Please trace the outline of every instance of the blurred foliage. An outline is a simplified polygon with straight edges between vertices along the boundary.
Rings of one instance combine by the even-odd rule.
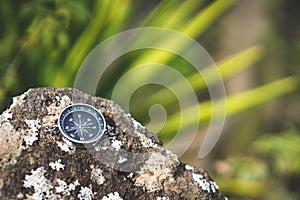
[[[229,158],[225,161],[217,161],[216,168],[219,173],[220,178],[218,182],[223,185],[223,190],[229,193],[233,197],[230,199],[270,199],[274,200],[285,199],[297,199],[300,195],[299,191],[300,171],[300,163],[299,159],[300,153],[300,148],[299,144],[300,140],[300,133],[293,129],[292,129],[278,133],[277,135],[271,134],[266,134],[261,136],[252,144],[247,147],[248,153],[238,154]]]
[[[98,44],[113,35],[131,28],[142,27],[158,27],[169,28],[180,32],[199,41],[211,34],[211,30],[222,32],[217,24],[222,18],[239,1],[233,0],[193,0],[189,1],[173,0],[154,1],[120,0],[79,0],[75,1],[65,0],[1,0],[0,24],[2,28],[0,34],[0,110],[4,110],[11,100],[11,97],[19,94],[31,87],[72,87],[77,70],[90,51]],[[265,4],[268,9],[272,19],[272,30],[263,44],[257,44],[218,61],[217,66],[221,75],[225,82],[235,77],[240,73],[251,68],[261,73],[261,81],[251,88],[247,90],[228,95],[226,99],[226,107],[227,117],[235,116],[248,115],[250,109],[256,107],[260,109],[255,118],[263,114],[262,105],[271,104],[275,98],[284,97],[284,102],[291,102],[289,94],[299,89],[298,77],[299,73],[299,28],[297,24],[299,16],[295,1],[276,0]],[[299,183],[300,164],[297,158],[299,154],[299,133],[295,130],[255,137],[261,130],[251,133],[254,142],[248,146],[245,155],[236,154],[233,147],[225,157],[224,161],[216,161],[217,180],[221,188],[232,199],[296,199],[300,194],[296,187]],[[211,117],[212,109],[210,99],[207,93],[207,84],[213,84],[217,81],[209,66],[202,72],[207,78],[206,82],[185,60],[168,52],[147,49],[131,52],[121,57],[112,64],[106,73],[106,78],[101,79],[98,86],[97,95],[110,98],[115,83],[125,72],[138,65],[148,63],[156,63],[165,64],[172,67],[184,75],[195,91],[199,99],[199,107],[201,111],[200,119],[188,118],[182,126],[186,128],[192,123],[200,121],[201,128],[205,129]],[[180,122],[181,112],[178,108],[178,102],[172,93],[164,88],[155,86],[150,88],[146,87],[141,91],[141,95],[134,94],[131,113],[144,124],[149,123],[148,108],[152,105],[158,103],[163,105],[168,110],[168,120],[163,128],[159,133],[159,137],[165,141],[172,139]],[[172,44],[180,50],[185,45],[170,38],[167,42]],[[157,74],[154,70],[148,73],[140,75],[149,80]],[[177,88],[183,87],[179,81],[172,85]],[[283,8],[287,16],[276,13]],[[189,107],[185,112],[194,112],[195,107]],[[284,104],[279,108],[286,113]],[[244,141],[238,141],[242,146]],[[264,66],[258,69],[257,65]],[[283,120],[280,124],[287,123]]]
[[[254,147],[257,153],[268,157],[272,162],[272,171],[281,176],[289,175],[294,174],[300,174],[300,160],[298,159],[300,155],[300,148],[298,144],[300,144],[300,135],[294,130],[290,130],[285,132],[278,135],[267,135],[263,136],[257,141],[255,143]]]

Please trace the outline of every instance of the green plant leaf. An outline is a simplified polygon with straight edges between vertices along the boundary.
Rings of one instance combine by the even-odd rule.
[[[226,98],[226,116],[229,117],[236,114],[247,110],[255,106],[257,106],[267,102],[278,97],[285,95],[294,91],[299,88],[298,81],[297,77],[292,76],[290,77],[284,78],[246,91],[231,95]],[[212,109],[214,109],[216,113],[223,107],[223,100],[219,100],[213,108],[210,101],[204,102],[199,104],[200,114],[200,119],[196,119],[192,118],[185,120],[186,123],[181,126],[186,129],[190,124],[201,122],[199,123],[206,123],[210,121],[212,113]],[[170,139],[176,131],[181,118],[181,113],[177,113],[169,118],[159,135],[163,139]],[[187,116],[195,111],[196,107],[191,107],[184,111]],[[213,116],[217,118],[219,116]],[[221,115],[223,113],[218,113]]]
[[[92,47],[102,29],[103,29],[107,20],[110,15],[109,9],[111,5],[111,1],[103,0],[98,0],[96,6],[95,4],[94,16],[89,24],[74,45],[68,55],[61,69],[54,78],[50,84],[50,85],[58,87],[64,87],[70,84],[71,79],[72,79],[81,63]]]
[[[228,79],[249,67],[253,66],[256,63],[262,60],[264,53],[263,47],[260,45],[256,45],[249,48],[225,59],[217,63],[216,64],[223,80],[227,80]],[[219,79],[215,75],[215,66],[205,68],[200,74],[194,74],[187,78],[193,88],[195,92],[199,91],[203,89],[208,85],[214,84]],[[160,90],[149,97],[149,103],[150,105],[158,99],[160,99],[160,103],[164,105],[169,105],[173,102],[173,98],[166,98],[167,95],[165,90]],[[173,84],[170,88],[177,88],[181,91],[183,96],[188,91],[181,87],[185,86],[184,85],[181,80]],[[205,82],[204,80],[202,77],[205,77]]]
[[[185,22],[183,26],[174,30],[180,31],[183,35],[184,34],[192,38],[196,38],[203,34],[214,22],[232,6],[233,6],[236,1],[234,0],[223,0],[221,1],[216,1],[211,4],[197,15],[190,20]],[[155,63],[166,64],[177,55],[171,54],[165,54],[160,51],[151,51],[153,52],[145,53],[136,59],[129,68],[147,63]],[[167,47],[171,46],[171,49],[176,49],[180,50],[184,49],[186,44],[184,40],[178,40],[178,37],[174,37],[170,36],[169,40],[163,41],[165,45],[162,45]],[[156,74],[156,71],[152,70],[153,71],[149,70],[148,74],[143,75],[143,79],[147,80]]]
[[[178,26],[182,26],[183,23],[187,20],[186,18],[190,16],[195,10],[201,6],[204,2],[203,0],[200,0],[196,1],[188,1],[180,2],[182,1],[177,2],[173,1],[161,1],[161,2],[148,16],[148,17],[142,22],[141,27],[147,26],[145,27],[159,27],[176,29]],[[160,20],[157,19],[157,16],[159,16]]]

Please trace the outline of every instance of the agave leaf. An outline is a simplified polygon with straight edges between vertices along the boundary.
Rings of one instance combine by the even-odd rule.
[[[175,7],[173,6],[177,5],[173,2],[175,1],[168,1],[164,0],[166,1],[161,1],[146,18],[141,24],[140,26],[142,27],[149,26],[153,27],[156,26],[161,23],[161,20],[157,20],[157,16],[158,16],[161,18],[159,19],[166,18],[164,17],[170,15],[170,12],[174,11]]]
[[[217,1],[211,4],[198,14],[189,21],[185,22],[183,26],[179,30],[183,33],[189,34],[196,37],[199,36],[195,31],[197,30],[201,33],[203,33],[205,28],[207,28],[215,22],[219,16],[229,9],[235,2],[234,0],[226,0],[224,1]],[[153,51],[151,52],[144,52],[141,56],[137,58],[129,68],[133,68],[135,66],[151,63],[156,63],[165,64],[169,62],[174,58],[174,54],[167,53],[163,51]],[[178,38],[178,36],[172,36],[166,35],[169,37],[160,37],[161,41],[157,40],[153,41],[161,44],[158,46],[165,46],[166,49],[171,49],[175,51],[182,51],[182,49],[186,48],[186,38]],[[137,83],[141,80],[149,80],[158,73],[157,68],[149,67],[142,72],[144,73],[139,73],[138,76],[132,72],[129,76],[133,76],[130,78],[126,78],[129,80],[126,84],[127,87],[134,85],[138,85]],[[149,39],[149,37],[153,38],[153,36],[146,33],[138,38],[135,38],[135,43],[139,43],[141,41]],[[199,25],[205,22],[205,26],[201,26]],[[179,86],[174,88],[182,87],[181,83]],[[199,83],[198,82],[198,76],[195,82]],[[212,69],[216,72],[215,68]],[[161,99],[167,99],[166,97]],[[176,17],[172,18],[175,19]]]
[[[114,34],[116,34],[123,30],[126,25],[127,25],[127,21],[130,16],[131,12],[134,8],[133,3],[132,5],[132,0],[122,1],[124,0],[115,0],[117,1],[112,1],[113,3],[111,11],[112,12],[111,15],[110,21],[108,21],[108,25],[103,31],[101,34],[100,42],[101,40],[102,42],[105,38],[106,39]]]
[[[197,38],[207,30],[212,24],[218,20],[220,16],[226,12],[231,6],[233,6],[236,1],[234,0],[224,0],[220,1],[216,1],[211,4],[197,15],[190,20],[185,22],[183,26],[176,29],[182,33],[192,38]],[[166,64],[176,56],[176,55],[168,53],[167,54],[160,51],[153,51],[151,52],[147,52],[135,60],[130,67],[138,66],[147,63],[155,63]],[[167,49],[177,49],[179,53],[179,51],[186,48],[186,44],[185,40],[178,40],[178,37],[174,37],[170,36],[167,40],[163,41],[164,46],[169,48]],[[144,79],[149,79],[156,74],[156,70],[149,70],[149,72],[143,76]]]
[[[226,80],[242,71],[249,67],[253,66],[256,63],[262,60],[264,53],[263,47],[260,45],[256,45],[245,50],[237,53],[234,55],[224,59],[216,64],[223,80]],[[205,68],[200,74],[194,74],[187,78],[193,88],[195,92],[205,88],[207,84],[208,85],[213,84],[219,79],[215,76],[215,72],[214,70],[215,66]],[[169,105],[173,102],[172,98],[166,98],[166,90],[160,90],[149,97],[149,103],[150,105],[158,99],[159,99],[161,104],[165,105]],[[181,80],[172,84],[171,88],[179,88],[183,95],[188,91],[181,87],[184,86]],[[204,80],[202,77],[205,77],[205,82]]]
[[[107,16],[109,16],[109,9],[111,5],[111,1],[103,0],[98,0],[95,6],[94,14],[95,14],[91,21],[72,48],[61,69],[57,74],[57,75],[52,81],[51,85],[59,87],[63,87],[69,84],[72,77],[73,77],[81,63],[92,47],[97,38],[99,34],[103,28],[107,19]]]
[[[295,91],[298,87],[298,81],[297,77],[291,76],[292,77],[287,77],[246,91],[231,95],[226,98],[226,116],[229,117],[247,110],[251,108],[262,104],[267,102],[271,100]],[[222,108],[223,104],[223,99],[219,99],[213,108],[210,101],[203,102],[198,105],[200,110],[200,119],[190,118],[185,120],[185,124],[182,124],[182,127],[185,128],[194,123],[207,123],[211,120],[212,114],[212,109],[217,113]],[[173,136],[171,135],[176,132],[178,125],[181,119],[181,113],[177,113],[170,117],[167,121],[164,127],[159,135],[162,139],[169,139]],[[191,107],[185,110],[186,116],[195,111],[196,107]],[[218,114],[215,118],[213,119],[218,119]],[[224,113],[218,113],[221,115]]]
[[[176,3],[175,1],[163,1],[150,13],[146,19],[142,22],[141,27],[149,26],[154,27],[158,27],[171,28],[176,29],[176,27],[181,26],[188,16],[195,11],[195,9],[199,8],[204,2],[203,0],[198,0],[200,1],[187,1],[181,2],[181,1]],[[158,15],[160,20],[156,19]]]
[[[196,16],[184,27],[180,30],[183,33],[189,36],[194,38],[198,37],[204,33],[209,27],[219,19],[222,14],[223,14],[236,3],[236,0],[223,0],[221,1],[216,1],[208,6],[207,8],[202,11]]]

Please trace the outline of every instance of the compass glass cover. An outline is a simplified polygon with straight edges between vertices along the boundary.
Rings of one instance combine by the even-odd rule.
[[[95,108],[89,105],[85,104],[75,104],[65,108],[60,115],[58,122],[59,128],[63,135],[72,141],[79,143],[90,143],[96,141],[101,138],[104,132],[105,128],[105,120],[102,114]]]

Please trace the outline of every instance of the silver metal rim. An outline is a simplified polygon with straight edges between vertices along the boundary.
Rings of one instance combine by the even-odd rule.
[[[106,129],[106,122],[104,117],[102,113],[96,108],[88,104],[80,103],[75,103],[77,104],[73,104],[66,107],[62,110],[58,118],[58,125],[59,129],[63,136],[67,138],[69,140],[76,143],[92,143],[98,141],[103,135]],[[83,140],[77,140],[71,137],[66,133],[64,131],[61,122],[60,124],[61,120],[62,114],[67,110],[72,107],[74,107],[75,106],[84,106],[89,107],[93,110],[102,118],[103,122],[103,129],[100,125],[100,121],[99,124],[99,129],[97,133],[94,135],[98,135],[96,137],[90,140],[86,140],[82,141]]]

